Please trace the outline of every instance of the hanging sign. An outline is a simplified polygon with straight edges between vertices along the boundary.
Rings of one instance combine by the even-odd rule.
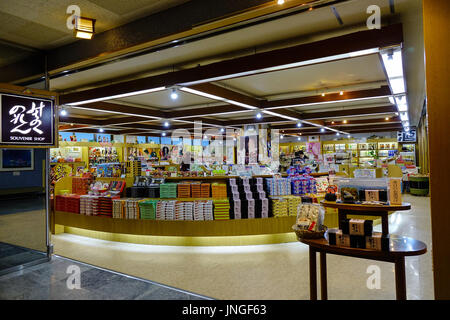
[[[54,100],[27,96],[0,93],[0,113],[1,117],[0,126],[0,145],[27,146],[54,146],[56,133],[55,124]]]
[[[403,131],[398,131],[397,134],[397,141],[400,142],[416,142],[416,129],[410,129],[409,132]]]

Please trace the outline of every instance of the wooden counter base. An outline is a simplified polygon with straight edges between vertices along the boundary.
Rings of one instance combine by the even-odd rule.
[[[96,231],[123,234],[140,235],[163,236],[199,237],[222,236],[235,236],[275,234],[292,232],[291,228],[295,221],[296,217],[290,216],[275,218],[265,218],[215,221],[176,221],[154,220],[138,220],[118,219],[96,216],[87,216],[78,214],[56,211],[55,214],[55,224],[60,225]]]

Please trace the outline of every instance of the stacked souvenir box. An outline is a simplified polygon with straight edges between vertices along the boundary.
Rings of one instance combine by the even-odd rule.
[[[87,194],[89,190],[89,186],[91,181],[91,179],[87,177],[73,177],[72,180],[72,191],[74,194],[85,195]]]
[[[160,185],[160,198],[164,198],[169,199],[177,198],[177,184],[175,183],[164,183]]]
[[[317,193],[317,191],[316,180],[312,177],[308,175],[301,175],[303,176],[298,176],[290,178],[291,182],[291,193],[295,195],[302,195],[312,193]]]
[[[125,199],[113,199],[113,206],[112,217],[118,219],[124,218],[123,217],[123,213],[124,209]]]
[[[203,212],[204,220],[214,220],[213,209],[213,201],[209,200],[205,201],[203,201]]]
[[[222,199],[227,198],[227,185],[222,183],[213,183],[211,186],[211,190],[212,198],[217,199]]]
[[[184,205],[184,220],[194,220],[194,203],[192,202],[185,202]]]
[[[270,210],[269,206],[270,204],[268,198],[267,200],[266,191],[262,178],[245,178],[237,180],[233,178],[229,179],[228,192],[230,195],[230,216],[232,219],[251,218],[265,218],[269,217]]]
[[[185,220],[184,215],[184,205],[188,202],[177,201],[175,204],[175,220]]]
[[[98,200],[98,208],[97,215],[101,216],[112,217],[112,201],[113,199],[117,199],[120,197],[99,197]]]
[[[189,186],[191,186],[191,192],[192,198],[201,198],[202,196],[202,194],[201,183],[195,182],[197,183],[193,183]]]
[[[373,220],[351,219],[343,219],[340,223],[341,229],[330,229],[328,232],[328,240],[330,245],[335,245],[343,247],[347,247],[365,249],[371,249],[381,251],[389,251],[389,235],[384,235],[380,232],[373,232]]]
[[[156,216],[155,214],[156,220],[165,220],[165,208],[166,202],[164,201],[158,201],[156,207]]]
[[[191,196],[191,184],[187,183],[180,183],[177,185],[178,193],[178,198],[190,198]]]
[[[211,184],[207,183],[202,183],[201,186],[201,198],[210,198],[211,196]]]
[[[97,204],[99,196],[89,195],[83,195],[81,196],[80,197],[80,213],[86,215],[92,215],[97,214]]]
[[[66,211],[66,203],[65,199],[63,195],[56,195],[55,198],[55,210],[58,211]]]
[[[291,195],[291,186],[290,179],[288,178],[266,178],[266,182],[268,193],[270,196]]]
[[[153,200],[144,200],[139,202],[139,210],[140,218],[144,220],[155,220],[156,218],[156,210],[157,202],[159,201]]]
[[[287,216],[289,215],[288,204],[288,199],[280,197],[277,197],[272,199],[272,208],[273,216],[276,217],[280,217]]]
[[[129,161],[125,164],[127,165],[126,170],[127,173],[126,173],[128,177],[132,177],[141,176],[142,172],[141,161]]]
[[[204,213],[203,214],[204,203],[201,201],[195,201],[193,207],[193,214],[194,220],[198,221],[205,220]]]
[[[125,204],[124,207],[124,217],[127,219],[139,219],[140,215],[139,214],[139,202],[142,200],[138,199],[127,199]]]
[[[286,197],[288,201],[288,215],[291,216],[297,216],[297,211],[298,207],[302,202],[302,198],[298,196],[286,196]]]
[[[176,201],[167,201],[165,207],[165,220],[175,220],[175,205]]]
[[[230,210],[230,204],[228,200],[213,200],[214,208],[214,220],[229,220],[230,218],[229,212]]]
[[[80,212],[80,195],[72,194],[68,194],[66,195],[57,195],[55,198],[56,203],[55,206],[55,210],[57,211],[61,211],[75,213],[79,214]]]

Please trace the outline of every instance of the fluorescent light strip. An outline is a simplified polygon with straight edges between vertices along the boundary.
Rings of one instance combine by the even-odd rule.
[[[145,94],[160,91],[162,91],[166,89],[166,87],[157,87],[159,88],[155,88],[138,91],[122,94],[110,96],[99,98],[71,103],[66,104],[66,105],[73,106],[90,103],[102,101],[115,99],[132,96]]]
[[[197,95],[201,96],[215,100],[226,102],[235,105],[245,108],[253,110],[258,108],[257,107],[249,105],[232,100],[227,99],[222,97],[210,94],[197,90],[191,88],[183,87],[179,90],[186,92]]]
[[[83,107],[76,106],[72,106],[71,108],[76,109],[86,110],[90,111],[99,112],[109,113],[125,115],[131,116],[135,116],[147,118],[154,120],[160,120],[163,118],[150,116],[140,114],[130,113],[119,112],[115,111],[107,110],[101,110]],[[141,122],[146,122],[144,121],[138,121]]]
[[[275,116],[289,120],[295,121],[299,121],[300,119],[284,115],[274,112],[266,110],[262,110],[263,113],[268,114],[274,116]]]
[[[234,78],[253,75],[266,72],[276,71],[293,68],[309,65],[339,60],[366,55],[377,53],[379,52],[379,48],[373,48],[369,49],[352,52],[330,56],[314,59],[288,64],[266,68],[238,73],[217,77],[190,82],[180,84],[186,86],[193,85],[208,82],[212,82],[224,80]]]

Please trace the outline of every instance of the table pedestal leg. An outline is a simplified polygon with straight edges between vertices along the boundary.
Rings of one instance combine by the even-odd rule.
[[[327,276],[326,257],[326,253],[324,252],[320,252],[320,264],[321,284],[321,299],[323,300],[327,300]]]
[[[316,250],[310,247],[309,248],[309,262],[310,282],[310,300],[317,300],[317,279],[316,258]]]
[[[405,257],[401,257],[396,259],[395,264],[395,274],[396,292],[396,296],[397,300],[406,300],[407,297],[406,292],[406,286],[405,265]]]

